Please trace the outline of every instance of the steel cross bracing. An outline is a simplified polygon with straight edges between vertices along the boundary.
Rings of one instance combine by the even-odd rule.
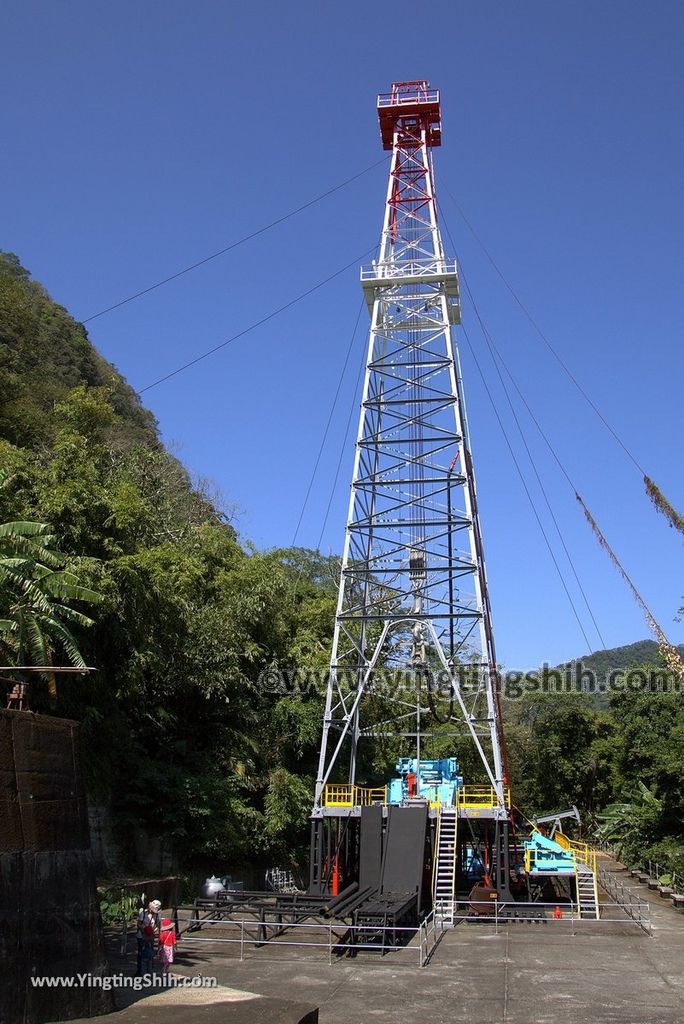
[[[450,326],[460,322],[458,276],[455,261],[446,259],[437,221],[431,146],[439,143],[439,96],[424,83],[404,83],[379,101],[383,139],[392,137],[392,156],[379,258],[360,275],[372,318],[327,693],[314,811],[320,813],[322,791],[328,781],[356,781],[358,742],[365,736],[400,736],[420,760],[423,729],[425,689],[432,686],[431,702],[439,714],[451,711],[450,732],[474,742],[488,779],[504,805],[501,736],[495,683],[496,663],[459,361]]]

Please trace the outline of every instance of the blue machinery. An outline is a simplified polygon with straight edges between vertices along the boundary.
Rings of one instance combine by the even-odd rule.
[[[561,874],[575,874],[575,854],[569,845],[565,848],[562,843],[548,837],[535,829],[529,839],[524,842],[525,860],[525,870],[532,875]]]
[[[388,804],[400,804],[415,797],[427,800],[428,804],[449,807],[456,807],[458,789],[464,785],[457,758],[450,757],[433,760],[422,760],[418,763],[414,757],[399,758],[396,767],[398,776],[389,783]]]
[[[524,845],[524,867],[529,881],[557,876],[574,877],[575,896],[581,918],[600,918],[600,909],[597,879],[597,852],[585,843],[570,840],[560,831],[556,830],[553,838],[544,835],[535,828]]]
[[[596,853],[587,844],[569,839],[561,830],[560,821],[569,811],[550,816],[555,824],[550,836],[535,826],[528,838],[509,836],[506,822],[494,818],[499,809],[493,789],[480,785],[465,785],[458,758],[452,756],[434,759],[398,758],[395,775],[386,786],[366,787],[348,784],[329,784],[323,793],[322,810],[331,826],[327,831],[327,848],[312,842],[311,894],[338,896],[347,891],[346,884],[354,884],[360,893],[368,891],[366,910],[389,912],[382,901],[397,899],[398,864],[404,872],[412,862],[410,877],[401,875],[401,893],[405,888],[411,900],[410,915],[414,915],[431,902],[444,917],[457,899],[477,891],[476,900],[486,900],[493,884],[501,904],[512,907],[518,902],[566,898],[576,901],[580,917],[595,918],[600,915],[596,875]],[[422,883],[427,868],[433,877],[429,896]],[[530,913],[522,908],[508,911],[515,918]],[[506,792],[506,813],[510,813],[510,801]]]

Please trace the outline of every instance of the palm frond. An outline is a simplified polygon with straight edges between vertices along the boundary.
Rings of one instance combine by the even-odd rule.
[[[35,539],[18,537],[0,541],[0,557],[6,557],[23,556],[33,562],[44,562],[48,564],[55,570],[64,564],[64,558],[49,548],[46,544],[37,542]],[[41,541],[54,542],[54,537],[41,538]]]
[[[28,576],[13,569],[2,573],[0,570],[0,580],[13,584],[23,595],[24,599],[22,603],[25,605],[32,605],[46,612],[50,609],[51,603],[38,584]]]
[[[44,634],[34,615],[28,615],[25,622],[30,652],[34,664],[42,665],[46,665],[49,659],[47,646]]]
[[[0,572],[14,573],[15,572],[27,572],[32,571],[36,563],[34,559],[13,555],[0,558]]]
[[[80,668],[87,668],[86,663],[78,647],[75,639],[70,632],[70,631],[54,618],[44,618],[41,623],[44,632],[60,643],[74,666]]]
[[[85,601],[91,603],[98,603],[103,600],[102,596],[86,587],[81,586],[76,576],[72,573],[61,570],[52,573],[44,578],[44,587],[52,596],[62,599]]]
[[[59,604],[53,606],[54,614],[60,618],[86,628],[88,628],[94,625],[94,620],[79,611],[68,606]]]
[[[49,613],[52,606],[49,596],[44,593],[43,589],[32,580],[23,577],[19,583],[19,588],[23,593],[25,598],[24,605],[40,610],[47,614]]]
[[[22,537],[35,537],[39,536],[43,538],[50,536],[50,540],[55,540],[50,534],[51,527],[47,524],[29,521],[14,521],[0,524],[0,539]]]
[[[97,604],[105,598],[89,588],[82,586],[76,574],[64,568],[66,559],[58,550],[52,550],[57,541],[48,524],[24,521],[0,524],[0,580],[5,598],[9,595],[9,617],[0,620],[0,633],[6,646],[14,651],[20,663],[51,664],[53,645],[62,649],[76,667],[86,667],[76,639],[69,629],[71,625],[86,629],[94,624],[92,619],[69,605],[73,600]]]

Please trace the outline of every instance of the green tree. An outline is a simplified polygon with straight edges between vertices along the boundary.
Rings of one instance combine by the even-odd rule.
[[[609,805],[597,816],[599,827],[597,833],[599,839],[607,842],[616,849],[618,856],[625,857],[631,862],[646,858],[649,848],[657,839],[660,832],[662,809],[662,803],[651,790],[639,781],[629,802],[616,802]]]
[[[615,730],[610,716],[599,710],[589,696],[581,694],[561,693],[530,695],[519,701],[509,701],[506,705],[506,733],[514,801],[528,816],[534,813],[548,813],[574,805],[585,811],[591,811],[603,805],[611,795],[611,746]]]
[[[5,617],[0,619],[0,642],[16,664],[53,665],[55,655],[64,654],[73,666],[85,668],[85,661],[72,631],[73,627],[86,628],[93,625],[93,620],[70,605],[74,601],[94,603],[100,600],[98,594],[82,585],[76,575],[64,568],[65,559],[54,547],[56,541],[47,524],[26,521],[0,524],[0,609]],[[51,696],[56,696],[54,677],[50,675]]]

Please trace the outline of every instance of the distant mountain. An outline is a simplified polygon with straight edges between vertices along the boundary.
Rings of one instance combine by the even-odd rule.
[[[30,275],[14,254],[0,250],[0,437],[15,445],[35,448],[48,444],[61,425],[55,415],[55,405],[64,399],[71,389],[82,384],[109,388],[117,420],[115,429],[124,441],[140,442],[159,448],[156,423],[152,414],[143,407],[137,395],[112,365],[100,355],[91,343],[83,325],[74,320],[64,308],[54,302],[43,287],[30,279]]]
[[[580,662],[583,667],[596,673],[597,678],[601,679],[606,677],[609,672],[648,664],[660,664],[658,644],[653,640],[647,639],[612,649],[599,650],[575,659],[575,663]],[[680,645],[677,649],[680,655],[684,656],[684,645]],[[563,669],[574,662],[568,662],[556,667]]]

